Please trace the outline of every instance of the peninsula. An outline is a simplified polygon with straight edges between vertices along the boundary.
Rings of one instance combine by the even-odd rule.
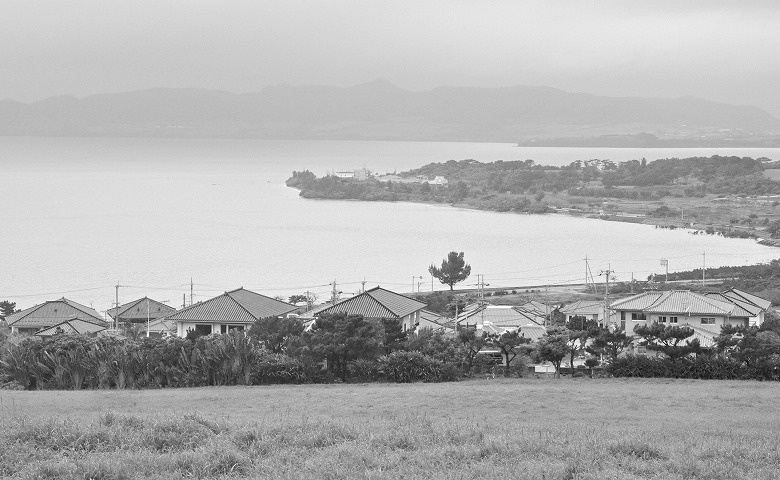
[[[763,243],[780,246],[780,171],[776,163],[767,158],[729,157],[713,156],[663,159],[649,162],[644,159],[615,163],[608,160],[577,161],[562,167],[537,165],[533,160],[482,162],[467,160],[428,164],[417,169],[399,173],[381,174],[362,169],[353,171],[333,172],[320,178],[308,171],[294,172],[285,184],[299,190],[301,197],[313,199],[348,199],[368,201],[396,201],[449,204],[454,206],[501,212],[532,213],[558,213],[627,222],[651,224],[663,228],[691,228],[695,233],[716,234],[730,237],[759,239]]]

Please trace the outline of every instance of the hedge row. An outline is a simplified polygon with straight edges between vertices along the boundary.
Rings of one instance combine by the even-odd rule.
[[[607,368],[607,372],[616,377],[665,378],[708,379],[725,380],[729,379],[780,380],[780,355],[771,355],[752,365],[744,364],[730,358],[701,356],[680,358],[674,361],[665,357],[655,357],[627,355],[619,358],[612,362]]]
[[[179,338],[146,338],[139,341],[121,340],[109,337],[89,337],[78,335],[61,335],[44,339],[28,337],[15,344],[8,344],[0,357],[0,385],[6,388],[45,389],[173,388],[218,385],[248,385],[327,382],[334,380],[331,374],[323,370],[321,364],[270,352],[250,337],[240,332],[199,337],[193,341]],[[453,381],[462,377],[458,366],[418,352],[397,351],[374,360],[357,360],[350,364],[351,376],[360,381],[423,382]]]

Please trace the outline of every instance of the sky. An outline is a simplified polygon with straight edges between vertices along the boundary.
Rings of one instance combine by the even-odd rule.
[[[688,95],[727,103],[756,105],[780,118],[780,2],[700,0],[638,2],[634,1],[408,0],[250,0],[134,0],[130,3],[98,0],[3,0],[0,4],[0,97],[27,102],[64,94],[79,96],[161,87],[190,87],[224,90],[237,93],[256,91],[277,84],[350,86],[382,78],[408,90],[425,90],[441,86],[493,87],[519,85],[543,85],[572,91],[614,96],[678,97]]]

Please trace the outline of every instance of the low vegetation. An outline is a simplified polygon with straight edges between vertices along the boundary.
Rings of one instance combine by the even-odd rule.
[[[0,392],[0,444],[0,477],[16,479],[68,479],[297,478],[394,479],[508,478],[569,480],[604,479],[775,479],[780,458],[780,418],[771,414],[780,389],[778,383],[636,380],[593,380],[495,379],[442,384],[315,385],[252,387],[210,387],[180,390],[48,392]]]

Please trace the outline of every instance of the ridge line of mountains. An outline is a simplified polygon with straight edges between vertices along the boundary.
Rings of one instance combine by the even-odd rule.
[[[222,91],[186,88],[162,88],[83,97],[60,96],[29,103],[0,100],[0,136],[85,136],[298,139],[509,142],[527,145],[552,146],[689,146],[780,146],[780,120],[758,107],[723,104],[688,96],[679,98],[610,97],[568,92],[554,88],[521,86],[498,88],[442,87],[416,92],[404,90],[384,80],[348,87],[279,85],[267,87],[257,92],[237,94]]]

